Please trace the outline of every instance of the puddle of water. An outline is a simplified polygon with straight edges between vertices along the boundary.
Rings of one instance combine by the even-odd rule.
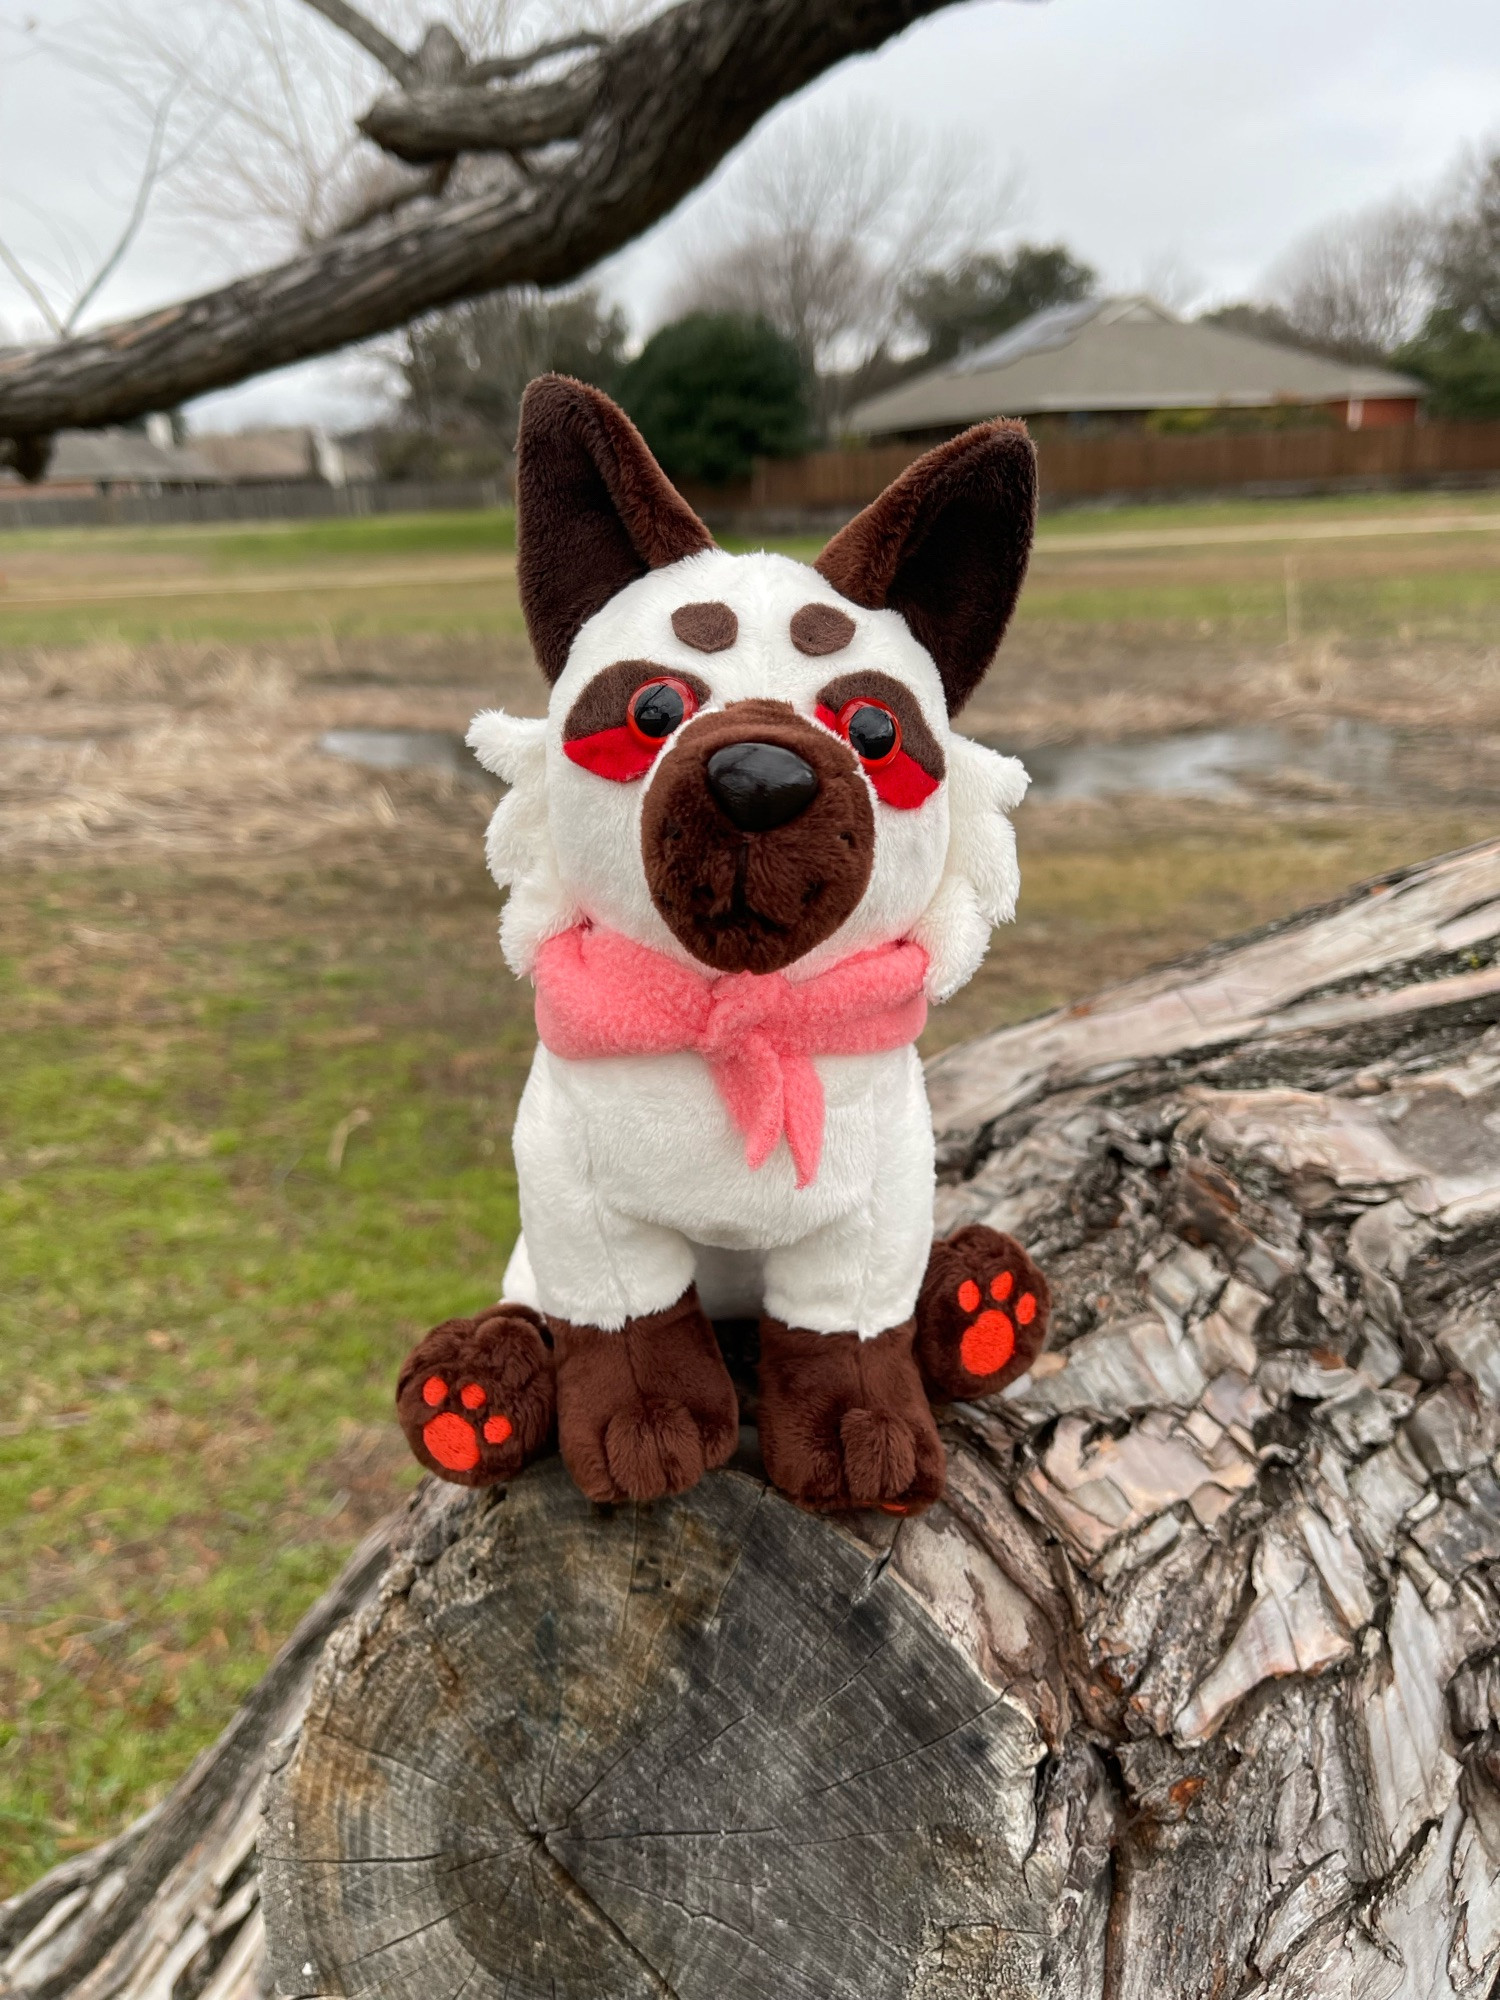
[[[495,783],[478,763],[460,735],[447,731],[369,728],[330,730],[318,739],[317,748],[324,753],[374,769],[430,768],[450,772],[466,782],[487,786]]]
[[[1113,742],[1037,746],[1020,754],[1033,780],[1029,797],[1047,800],[1088,800],[1133,792],[1227,800],[1242,798],[1260,782],[1310,779],[1335,790],[1366,794],[1390,792],[1398,744],[1396,733],[1375,723],[1336,719],[1311,730],[1258,725]]]

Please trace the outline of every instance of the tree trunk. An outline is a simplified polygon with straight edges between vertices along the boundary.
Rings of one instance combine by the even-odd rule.
[[[1500,1325],[1500,841],[1360,889],[1338,904],[937,1059],[929,1073],[945,1168],[940,1224],[986,1219],[1023,1237],[1054,1280],[1054,1349],[996,1405],[948,1411],[949,1495],[920,1520],[808,1518],[764,1488],[748,1432],[742,1463],[654,1509],[594,1510],[550,1463],[501,1493],[421,1492],[382,1579],[367,1550],[217,1750],[142,1830],[56,1873],[0,1913],[13,1994],[250,1996],[258,1974],[248,1811],[259,1757],[274,1765],[259,1853],[272,1970],[286,1995],[863,2000],[1161,2000],[1161,1996],[1441,2000],[1491,1994],[1500,1968]],[[298,1725],[317,1634],[362,1601],[326,1650]],[[181,1973],[144,1980],[147,1938]]]

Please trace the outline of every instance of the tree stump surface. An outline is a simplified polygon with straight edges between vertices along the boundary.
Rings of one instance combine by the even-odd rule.
[[[878,1552],[794,1509],[757,1479],[731,1470],[664,1504],[599,1511],[580,1496],[555,1459],[505,1491],[451,1508],[418,1559],[393,1566],[378,1606],[340,1642],[314,1693],[297,1750],[271,1787],[262,1847],[263,1891],[279,1989],[289,1997],[361,1990],[393,2000],[465,1990],[471,1995],[589,1994],[641,2000],[682,1992],[797,2000],[908,1989],[914,1967],[941,1962],[951,1933],[974,1964],[1003,1961],[1016,1907],[1032,1904],[1020,1873],[1031,1841],[1034,1768],[1044,1749],[1031,1721],[952,1647]]]
[[[286,1995],[794,2000],[1490,2000],[1500,1976],[1500,840],[1362,888],[1333,905],[938,1058],[929,1071],[943,1165],[939,1226],[984,1220],[1019,1235],[1054,1281],[1055,1345],[1002,1399],[947,1410],[948,1495],[921,1519],[803,1517],[763,1486],[749,1433],[737,1464],[657,1508],[593,1510],[552,1463],[484,1496],[427,1486],[377,1558],[343,1584],[343,1624],[313,1669],[328,1606],[227,1737],[150,1822],[0,1907],[0,1993],[107,2000],[247,2000],[263,1986],[257,1892]],[[244,1854],[247,1798],[270,1766],[259,1881]]]

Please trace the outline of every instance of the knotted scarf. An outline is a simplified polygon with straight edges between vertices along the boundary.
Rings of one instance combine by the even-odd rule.
[[[815,1180],[821,1156],[825,1115],[824,1093],[812,1056],[882,1053],[915,1040],[925,1024],[927,953],[913,941],[897,942],[862,952],[797,983],[780,973],[712,975],[697,971],[611,930],[584,924],[551,939],[540,948],[535,967],[537,1029],[547,1050],[567,1060],[690,1052],[701,1055],[744,1142],[748,1166],[759,1169],[785,1135],[801,1188]]]

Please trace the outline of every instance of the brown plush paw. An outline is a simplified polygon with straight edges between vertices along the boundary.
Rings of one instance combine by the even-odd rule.
[[[510,1480],[546,1447],[552,1431],[554,1411],[554,1370],[540,1317],[527,1307],[503,1303],[474,1318],[448,1320],[431,1331],[406,1359],[397,1386],[397,1415],[414,1454],[427,1469],[446,1481],[475,1488]]]
[[[992,1394],[1028,1370],[1045,1343],[1050,1309],[1050,1288],[1039,1269],[1015,1239],[982,1225],[969,1225],[933,1245],[917,1309],[916,1354],[929,1395],[936,1401],[968,1400]]]
[[[692,1288],[670,1308],[631,1320],[617,1332],[551,1319],[556,1352],[560,1450],[576,1485],[595,1502],[649,1501],[691,1488],[706,1471],[727,1462],[738,1440],[738,1404],[711,1327]]]
[[[864,1341],[854,1334],[819,1334],[768,1318],[761,1325],[759,1432],[763,1459],[772,1482],[794,1502],[813,1511],[828,1512],[874,1507],[901,1513],[919,1513],[941,1495],[945,1480],[945,1456],[912,1351],[913,1329],[911,1321]]]

